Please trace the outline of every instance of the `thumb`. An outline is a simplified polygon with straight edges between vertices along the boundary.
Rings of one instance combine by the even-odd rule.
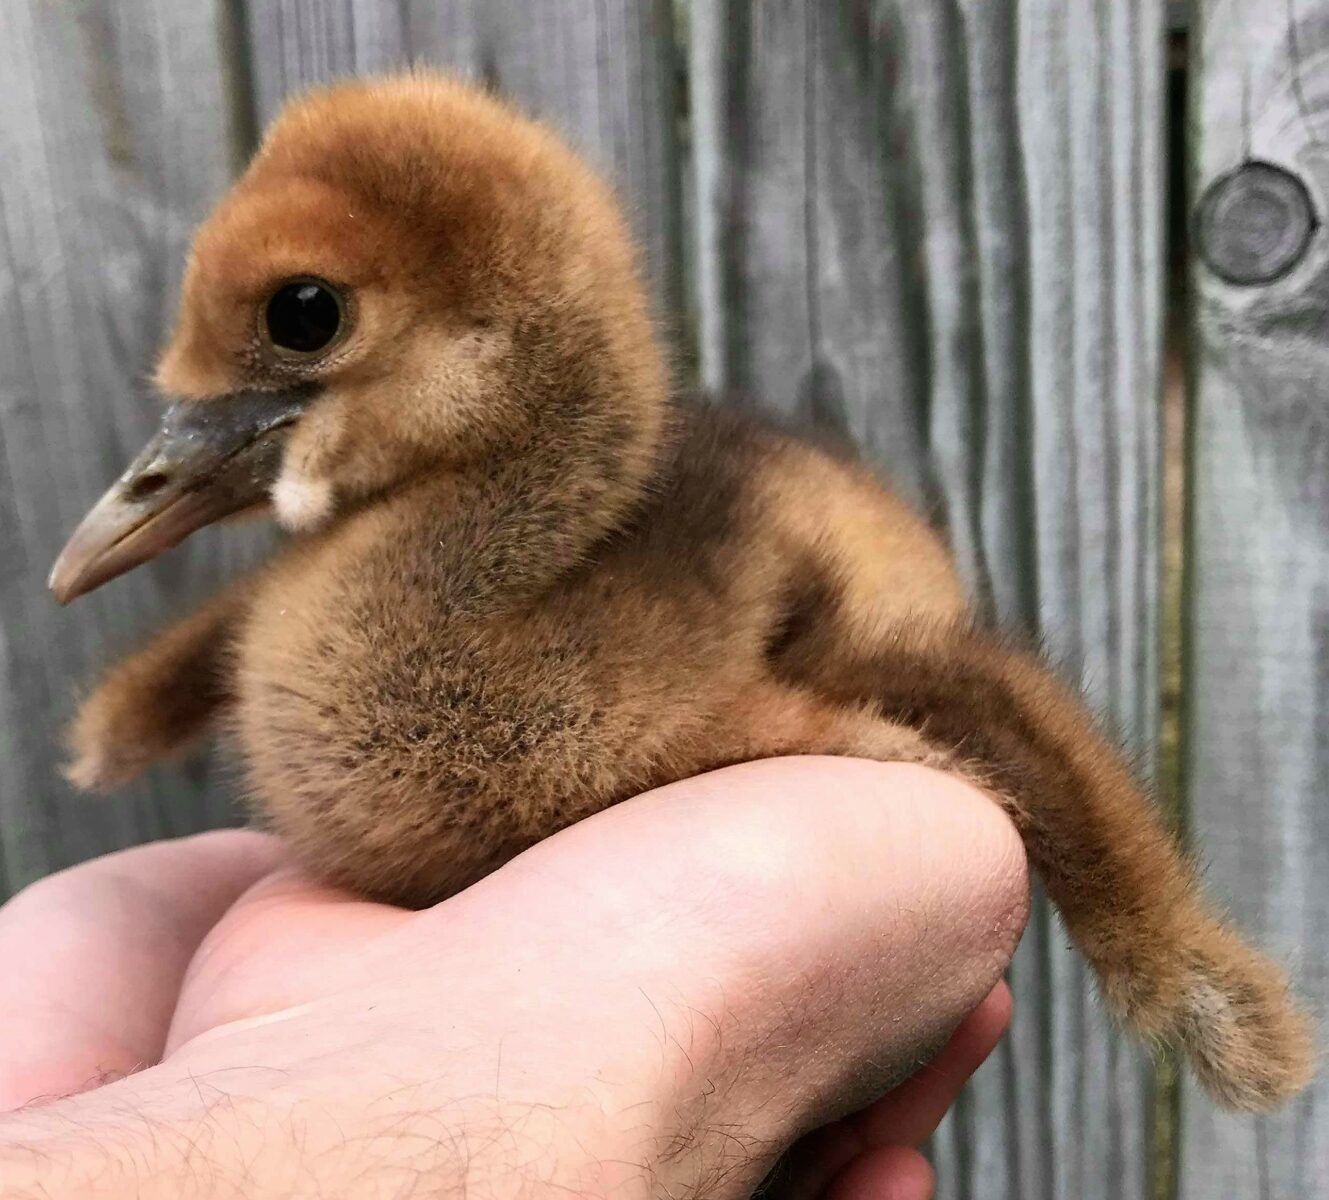
[[[513,922],[531,921],[531,936],[548,944],[549,929],[562,930],[559,954],[575,962],[559,991],[589,1015],[599,1047],[607,1049],[619,1027],[640,1043],[643,1023],[655,1031],[649,1042],[664,1110],[673,1122],[669,1170],[682,1193],[712,1194],[708,1182],[757,1172],[799,1133],[857,1109],[914,1071],[991,990],[1010,959],[1027,914],[1028,888],[1023,848],[1011,824],[991,799],[955,778],[922,767],[803,757],[753,763],[668,786],[602,813],[546,841],[440,910],[512,932]],[[751,1172],[736,1171],[735,1154],[751,1160]]]

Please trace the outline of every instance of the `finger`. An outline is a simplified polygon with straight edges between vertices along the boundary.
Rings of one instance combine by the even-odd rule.
[[[42,1098],[70,1094],[156,1061],[160,1056],[182,976],[193,953],[208,930],[241,892],[282,860],[273,838],[247,831],[222,831],[130,849],[91,861],[40,881],[0,908],[0,959],[7,979],[0,1004],[0,1111]]]
[[[820,1196],[829,1181],[856,1160],[886,1147],[916,1147],[932,1134],[968,1079],[989,1055],[1009,1024],[1012,997],[1004,981],[964,1020],[938,1055],[890,1093],[864,1110],[814,1132],[796,1146],[790,1157],[791,1195],[798,1197]]]
[[[918,1145],[931,1136],[969,1078],[988,1057],[1009,1025],[1012,1003],[1009,988],[1001,982],[957,1030],[941,1053],[879,1102],[849,1119],[861,1144],[871,1146]]]
[[[838,1175],[824,1194],[824,1200],[929,1200],[935,1188],[935,1176],[931,1165],[917,1150],[895,1146],[870,1151],[855,1160]]]

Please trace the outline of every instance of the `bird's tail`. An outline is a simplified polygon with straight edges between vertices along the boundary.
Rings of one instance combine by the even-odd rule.
[[[1304,1087],[1313,1073],[1314,1046],[1308,1021],[1292,1001],[1283,973],[1221,921],[1203,895],[1196,874],[1134,781],[1129,767],[1100,734],[1081,702],[1040,660],[969,626],[902,627],[879,651],[857,663],[837,664],[834,679],[823,680],[847,702],[870,700],[890,719],[914,728],[966,773],[998,796],[1020,831],[1030,857],[1073,940],[1094,968],[1108,1008],[1125,1026],[1148,1038],[1182,1046],[1200,1080],[1217,1101],[1236,1110],[1269,1109]]]

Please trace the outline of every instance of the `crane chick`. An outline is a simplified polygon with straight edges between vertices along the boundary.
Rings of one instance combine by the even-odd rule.
[[[1038,661],[974,627],[942,542],[862,467],[736,414],[674,399],[623,220],[609,191],[553,134],[484,94],[447,79],[422,74],[318,90],[290,104],[192,244],[176,329],[159,362],[155,383],[170,400],[159,434],[79,526],[54,568],[50,586],[64,602],[149,559],[205,523],[262,505],[294,536],[277,556],[110,670],[72,724],[70,778],[85,788],[108,789],[185,746],[221,717],[235,738],[257,810],[318,876],[380,899],[421,906],[448,896],[555,830],[644,789],[761,755],[827,753],[932,763],[975,779],[1006,808],[1115,1016],[1143,1036],[1179,1043],[1213,1096],[1234,1108],[1267,1109],[1303,1087],[1312,1068],[1311,1038],[1279,972],[1215,918],[1190,868],[1082,706]]]

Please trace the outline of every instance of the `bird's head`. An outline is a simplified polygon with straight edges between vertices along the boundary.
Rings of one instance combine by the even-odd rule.
[[[605,186],[550,132],[469,86],[429,74],[337,85],[299,98],[274,123],[250,166],[197,232],[186,267],[176,327],[158,361],[155,383],[168,403],[159,433],[79,525],[52,571],[51,589],[64,602],[153,557],[204,524],[262,504],[291,532],[318,528],[431,472],[473,470],[491,462],[540,456],[605,474],[603,497],[634,494],[648,470],[664,414],[665,379],[628,235],[616,204]]]

